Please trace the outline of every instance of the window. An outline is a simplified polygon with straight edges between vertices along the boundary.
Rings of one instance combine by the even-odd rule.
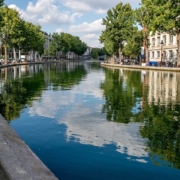
[[[166,44],[166,34],[165,36],[164,34],[163,39],[164,44]]]
[[[165,57],[166,57],[166,51],[163,51],[162,56]]]
[[[160,45],[160,37],[157,37],[157,45]]]
[[[171,50],[169,50],[169,57],[173,57],[173,51]]]
[[[152,52],[152,58],[154,58],[154,52]]]
[[[157,51],[157,57],[160,57],[160,51]]]
[[[173,43],[173,35],[170,35],[170,43]]]
[[[153,38],[152,41],[152,45],[155,46],[155,38]]]

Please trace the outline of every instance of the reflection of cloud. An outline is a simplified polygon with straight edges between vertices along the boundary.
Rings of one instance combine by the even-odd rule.
[[[74,93],[79,93],[83,95],[90,95],[96,98],[102,99],[103,93],[103,92],[100,88],[100,83],[104,81],[105,79],[104,73],[102,72],[91,72],[91,74],[88,74],[85,80],[86,81],[84,81],[80,84],[79,85],[74,87],[73,90]]]
[[[112,122],[105,121],[103,115],[102,117],[101,113],[96,113],[101,111],[102,106],[96,106],[95,105],[94,110],[90,111],[89,109],[84,107],[84,105],[78,105],[80,106],[76,106],[72,109],[70,114],[67,114],[65,118],[61,120],[59,120],[59,123],[64,124],[67,126],[67,132],[66,130],[67,140],[74,138],[76,142],[77,141],[83,144],[88,144],[96,146],[102,147],[109,144],[115,144],[118,152],[127,154],[130,156],[142,157],[146,157],[148,155],[147,154],[144,149],[145,149],[144,143],[142,139],[138,134],[139,130],[139,125],[138,123],[134,124],[130,124],[126,125]]]
[[[129,155],[131,158],[134,157],[134,160],[145,163],[146,161],[141,157],[147,157],[147,152],[143,149],[145,149],[144,142],[140,135],[138,134],[139,130],[139,123],[133,123],[126,125],[118,123],[112,122],[108,122],[105,116],[107,115],[101,113],[102,109],[103,97],[103,93],[100,88],[100,84],[104,79],[104,71],[98,72],[92,70],[80,84],[74,86],[71,90],[65,91],[48,91],[43,93],[41,102],[34,102],[32,107],[29,112],[32,116],[37,115],[46,117],[51,118],[56,118],[60,124],[64,124],[67,126],[66,133],[67,141],[73,140],[82,144],[86,144],[101,147],[112,144],[116,146],[116,151],[122,153]]]
[[[67,95],[64,93],[47,91],[43,93],[41,101],[34,101],[32,107],[28,108],[30,109],[29,112],[30,115],[33,116],[37,115],[50,118],[55,118],[59,112],[61,110],[65,109],[65,107],[73,103],[74,101],[74,99],[73,94]]]
[[[101,99],[102,97],[102,90],[100,90],[99,86],[100,82],[104,80],[104,74],[102,73],[97,73],[96,72],[89,74],[86,78],[86,80],[81,82],[78,86],[76,85],[73,87],[71,91],[57,91],[55,92],[51,91],[47,91],[42,94],[42,96],[41,101],[34,101],[32,106],[29,111],[30,115],[33,116],[37,115],[45,117],[52,118],[58,117],[58,115],[59,111],[72,104],[76,104],[76,102],[74,101],[84,101],[82,96],[76,99],[78,100],[75,100],[75,97],[80,95],[84,96],[86,95],[90,95],[94,97],[94,98],[98,98]],[[93,80],[96,78],[96,81]]]

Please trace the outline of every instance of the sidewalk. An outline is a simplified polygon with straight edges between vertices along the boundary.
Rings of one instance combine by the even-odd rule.
[[[132,65],[124,65],[116,64],[104,63],[105,62],[101,63],[101,66],[110,67],[114,67],[121,68],[130,69],[145,70],[149,70],[164,71],[169,71],[176,72],[180,72],[180,68],[174,67],[164,67],[148,66]]]
[[[54,175],[41,161],[30,149],[20,138],[13,130],[9,125],[5,119],[0,115],[0,165],[1,163],[3,169],[0,170],[0,172],[3,178],[7,178],[5,176],[4,170],[8,176],[8,180],[57,180],[57,179]]]

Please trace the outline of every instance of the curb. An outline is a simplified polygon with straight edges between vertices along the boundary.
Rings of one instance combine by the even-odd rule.
[[[149,70],[164,71],[169,71],[176,72],[180,72],[180,68],[170,67],[172,68],[168,67],[158,67],[152,66],[154,67],[150,66],[142,66],[128,65],[112,64],[105,63],[101,63],[101,66],[110,67],[114,67],[128,69],[144,70]]]
[[[4,119],[2,115],[0,115],[0,162],[9,179],[10,180],[58,180],[54,175],[42,162],[30,149],[21,139],[9,125],[7,121]]]

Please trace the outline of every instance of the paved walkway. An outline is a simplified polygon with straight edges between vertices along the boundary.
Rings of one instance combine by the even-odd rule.
[[[0,162],[3,168],[8,176],[10,180],[57,180],[57,179],[53,174],[41,161],[30,149],[20,138],[13,130],[9,125],[5,119],[0,115]],[[1,169],[1,174],[4,179],[6,177],[3,171]],[[1,175],[0,178],[1,180]]]
[[[180,68],[174,67],[164,67],[148,66],[132,65],[124,65],[116,64],[104,63],[105,62],[101,63],[102,66],[111,67],[123,68],[130,69],[145,70],[150,70],[165,71],[180,72]]]

